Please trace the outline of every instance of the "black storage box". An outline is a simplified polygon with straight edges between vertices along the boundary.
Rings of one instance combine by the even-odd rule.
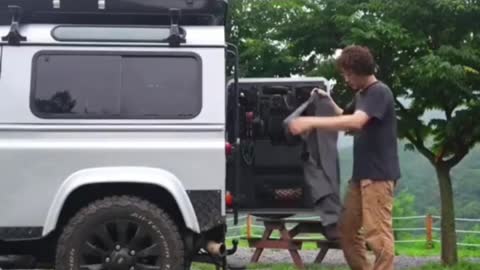
[[[215,0],[106,0],[106,10],[109,10],[123,12],[128,12],[134,10],[138,12],[151,12],[152,10],[167,11],[171,8],[181,9],[186,12],[196,12],[205,14],[214,11],[217,7],[219,1]]]
[[[186,12],[203,13],[208,13],[216,9],[218,2],[224,2],[226,1],[210,0],[105,0],[101,1],[97,0],[56,0],[59,4],[58,10],[62,11],[83,12],[96,12],[99,10],[105,10],[108,14],[109,12],[146,13],[166,13],[170,8],[180,9]],[[18,2],[31,2],[30,6],[39,11],[49,11],[54,10],[53,0],[16,0],[18,1],[6,0],[13,3]]]
[[[117,24],[169,24],[170,9],[178,9],[181,11],[182,19],[179,23],[186,24],[198,24],[203,25],[220,24],[224,24],[227,5],[227,0],[54,0],[0,0],[0,24],[6,24],[10,23],[10,16],[8,12],[8,5],[14,5],[22,7],[23,11],[22,22],[54,23]]]
[[[54,8],[54,0],[32,0],[31,7],[33,11],[56,11],[54,10],[61,11],[65,11],[90,12],[98,10],[98,0],[56,0],[60,8]]]

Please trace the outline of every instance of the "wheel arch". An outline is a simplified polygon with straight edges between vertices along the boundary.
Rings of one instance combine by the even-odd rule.
[[[66,223],[78,210],[96,200],[115,195],[130,195],[140,197],[150,201],[162,208],[170,214],[174,220],[186,229],[190,230],[196,233],[200,233],[200,227],[193,207],[189,197],[185,189],[179,180],[172,174],[164,170],[148,168],[128,167],[113,167],[108,168],[98,168],[82,170],[72,175],[61,185],[49,210],[43,231],[44,237]]]

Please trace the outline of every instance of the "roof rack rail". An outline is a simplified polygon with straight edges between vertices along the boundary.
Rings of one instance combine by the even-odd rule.
[[[11,24],[9,33],[6,36],[2,37],[2,41],[7,41],[9,45],[19,45],[21,41],[25,41],[28,39],[27,38],[21,35],[20,32],[19,28],[21,17],[23,13],[23,9],[19,6],[15,5],[9,5],[8,7],[11,17]]]

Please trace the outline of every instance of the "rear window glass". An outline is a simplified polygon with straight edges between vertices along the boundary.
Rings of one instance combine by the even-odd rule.
[[[52,31],[52,35],[56,40],[65,41],[83,41],[102,42],[100,41],[109,42],[166,42],[168,37],[170,36],[170,28],[154,27],[135,27],[95,26],[59,26]],[[180,28],[181,32],[185,34],[184,30]]]
[[[109,118],[192,118],[200,113],[202,101],[201,64],[199,58],[194,55],[181,54],[177,55],[117,55],[67,54],[45,53],[35,57],[32,87],[32,111],[37,115],[43,118],[96,118],[100,119]]]

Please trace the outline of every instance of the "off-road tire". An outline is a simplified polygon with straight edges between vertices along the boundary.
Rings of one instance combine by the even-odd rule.
[[[155,205],[149,202],[136,197],[126,196],[115,196],[94,202],[79,211],[69,222],[65,227],[58,241],[56,257],[55,269],[68,270],[79,270],[80,268],[83,246],[88,240],[93,231],[112,220],[118,220],[122,219],[137,223],[155,239],[161,254],[158,260],[156,266],[160,266],[160,270],[172,270],[183,269],[185,256],[184,245],[177,226],[166,212]]]

